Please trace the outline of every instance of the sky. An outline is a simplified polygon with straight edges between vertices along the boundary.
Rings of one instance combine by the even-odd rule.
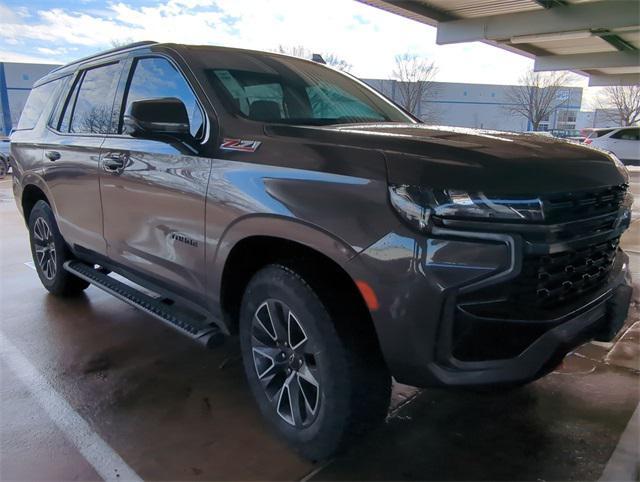
[[[533,66],[530,59],[479,42],[441,46],[435,44],[435,28],[350,0],[131,0],[125,1],[79,0],[0,0],[0,60],[49,63],[63,63],[112,47],[112,42],[151,40],[193,44],[207,44],[268,50],[283,46],[302,45],[315,52],[332,53],[352,64],[351,73],[362,78],[391,78],[395,56],[404,53],[417,54],[435,62],[438,68],[436,81],[507,84],[516,83],[522,72]]]

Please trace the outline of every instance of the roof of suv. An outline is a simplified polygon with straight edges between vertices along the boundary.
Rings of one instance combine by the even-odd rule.
[[[159,44],[154,41],[139,41],[141,42],[136,42],[100,52],[96,54],[82,58],[56,68],[51,71],[37,82],[36,82],[35,86],[39,85],[47,81],[52,77],[56,77],[61,74],[64,74],[73,67],[74,68],[80,64],[127,51]]]
[[[224,51],[230,51],[265,54],[269,55],[287,57],[291,58],[293,56],[277,52],[268,52],[257,50],[228,47],[213,45],[194,45],[170,43],[162,43],[154,41],[141,41],[132,43],[94,54],[94,55],[82,58],[59,67],[53,70],[36,82],[34,86],[38,86],[59,77],[73,73],[79,65],[134,50],[151,47],[160,47],[165,46],[177,49],[187,49],[192,51],[196,51],[206,49],[214,49]],[[312,63],[319,63],[312,60],[295,57],[299,60]]]

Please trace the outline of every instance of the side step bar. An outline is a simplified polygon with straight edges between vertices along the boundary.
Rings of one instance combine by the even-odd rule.
[[[224,342],[225,336],[218,326],[208,320],[201,320],[196,317],[175,310],[172,306],[162,302],[161,297],[157,299],[109,276],[91,266],[79,261],[72,260],[64,263],[64,269],[108,293],[164,322],[175,329],[208,347],[218,346]]]

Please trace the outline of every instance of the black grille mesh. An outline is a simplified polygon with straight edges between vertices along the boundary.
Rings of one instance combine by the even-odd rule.
[[[458,297],[459,307],[468,315],[489,319],[550,319],[575,306],[579,305],[582,299],[606,284],[616,259],[622,226],[618,226],[618,213],[625,200],[628,186],[624,184],[587,191],[548,195],[542,199],[547,229],[525,231],[522,235],[526,246],[521,271],[517,277],[501,284],[488,286]],[[564,251],[552,251],[564,245]],[[589,238],[597,240],[589,244]]]
[[[546,222],[551,223],[582,219],[617,211],[624,200],[628,186],[624,184],[622,185],[612,186],[590,191],[566,193],[553,195],[544,198],[543,203]]]
[[[620,238],[615,238],[608,241],[577,250],[557,253],[549,255],[525,257],[521,274],[511,286],[509,298],[516,303],[527,305],[534,305],[540,308],[549,308],[572,300],[587,292],[602,286],[610,272],[614,262]]]

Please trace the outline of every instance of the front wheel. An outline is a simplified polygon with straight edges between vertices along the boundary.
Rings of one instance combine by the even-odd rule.
[[[385,418],[390,396],[390,376],[384,364],[374,362],[380,358],[374,355],[367,359],[355,340],[339,335],[331,311],[317,291],[296,271],[281,265],[270,265],[258,272],[249,283],[243,298],[240,319],[240,337],[245,371],[250,387],[263,415],[298,452],[309,459],[318,460],[328,457],[346,445],[349,440],[371,424]],[[354,323],[361,320],[349,320]]]
[[[72,257],[67,246],[58,229],[53,212],[48,204],[43,201],[38,201],[31,211],[28,223],[32,255],[37,273],[44,287],[53,294],[61,296],[71,296],[79,293],[88,287],[89,283],[71,274],[64,269],[63,264]]]

